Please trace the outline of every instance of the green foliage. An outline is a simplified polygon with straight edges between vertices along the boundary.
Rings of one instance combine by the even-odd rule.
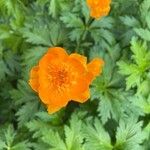
[[[46,120],[49,122],[49,126],[47,123],[47,125],[42,122],[37,121],[33,121],[28,124],[28,127],[30,131],[36,131],[36,134],[33,135],[33,138],[41,137],[40,138],[43,142],[43,143],[47,144],[47,149],[58,150],[83,150],[83,146],[82,145],[83,141],[83,137],[81,135],[81,122],[76,115],[73,115],[70,121],[70,126],[66,125],[63,127],[60,126],[61,133],[59,134],[56,129],[56,127],[52,126],[51,121],[52,118],[48,116]],[[55,118],[56,120],[56,115]],[[62,132],[63,131],[65,132]]]
[[[137,105],[141,110],[141,111],[145,113],[146,114],[150,114],[150,95],[146,98],[142,96],[137,96],[137,98],[135,102],[134,101],[135,105]]]
[[[99,19],[94,19],[90,17],[90,11],[85,0],[0,0],[0,95],[0,150],[150,150],[150,52],[150,0],[112,0],[111,7],[111,11],[108,16],[103,17]],[[89,99],[86,103],[82,104],[71,102],[64,108],[54,114],[48,114],[43,104],[36,93],[31,88],[28,83],[30,70],[33,66],[38,65],[40,58],[47,52],[48,48],[56,46],[63,47],[70,53],[77,52],[86,56],[88,61],[96,57],[104,58],[105,64],[101,75],[96,78],[90,86],[91,95]]]
[[[20,81],[18,85],[18,90],[15,90],[15,89],[11,91],[12,99],[13,99],[18,110],[16,113],[18,124],[20,126],[26,125],[25,124],[25,123],[32,119],[37,111],[38,111],[39,107],[38,105],[39,105],[38,99],[31,91],[29,87],[25,81]],[[37,101],[34,100],[36,99]]]
[[[112,150],[113,146],[111,144],[111,140],[109,135],[105,130],[102,125],[100,121],[99,123],[99,120],[96,119],[94,123],[94,128],[92,125],[88,124],[88,125],[84,127],[83,131],[84,133],[85,138],[86,136],[85,149],[88,150],[94,149],[97,150]]]
[[[144,135],[141,130],[142,122],[138,122],[138,123],[132,118],[128,120],[127,119],[126,123],[122,121],[120,121],[119,126],[117,129],[116,140],[115,149],[118,150],[141,150],[143,149],[141,145],[140,145],[143,141],[145,137],[144,136]]]
[[[118,64],[120,70],[119,72],[124,75],[129,76],[126,79],[127,88],[126,88],[127,90],[133,87],[137,86],[138,90],[140,87],[142,82],[148,78],[149,78],[148,76],[150,65],[150,53],[148,49],[147,51],[147,46],[145,42],[143,44],[142,42],[137,40],[138,39],[133,38],[131,42],[131,50],[133,54],[131,58],[132,60],[132,62],[130,62],[120,61]]]
[[[12,124],[11,126],[10,124],[6,130],[4,130],[3,137],[4,138],[0,139],[0,149],[3,150],[21,150],[19,149],[26,150],[30,150],[31,143],[29,143],[29,142],[25,140],[26,141],[19,141],[21,140],[17,139],[17,135],[16,135],[17,133],[15,132],[13,126],[12,128]],[[16,142],[17,141],[19,142]]]

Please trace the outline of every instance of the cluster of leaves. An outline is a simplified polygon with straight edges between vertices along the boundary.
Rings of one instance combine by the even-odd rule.
[[[28,150],[32,149],[41,150],[133,150],[150,150],[150,0],[112,0],[110,15],[97,20],[90,18],[90,13],[85,0],[6,0],[0,0],[0,101],[0,150]],[[70,102],[67,107],[52,115],[48,115],[43,105],[37,96],[28,85],[29,71],[45,53],[49,47],[60,46],[68,50],[69,53],[74,52],[86,55],[89,60],[95,57],[102,57],[105,61],[105,65],[102,75],[92,82],[91,89],[91,97],[88,102],[81,104]]]

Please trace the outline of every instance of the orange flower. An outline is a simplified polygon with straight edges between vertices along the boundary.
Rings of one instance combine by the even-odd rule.
[[[110,6],[111,0],[87,0],[87,4],[90,10],[90,16],[97,19],[104,16],[108,15],[108,14],[110,10]]]
[[[73,100],[82,103],[88,100],[89,96],[90,98],[89,86],[93,79],[101,73],[103,64],[104,64],[103,60],[97,58],[88,64],[87,63],[87,59],[83,56],[75,53],[70,55],[68,55],[64,49],[59,47],[55,47],[53,48],[49,48],[47,53],[43,56],[39,62],[39,64],[31,69],[29,83],[33,90],[37,92],[42,102],[48,107],[48,111],[49,113],[53,113],[57,111],[63,107],[66,106],[69,101]]]

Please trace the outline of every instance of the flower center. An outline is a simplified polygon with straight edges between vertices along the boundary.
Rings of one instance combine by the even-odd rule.
[[[68,74],[67,70],[63,67],[64,68],[56,67],[49,67],[48,79],[49,78],[50,79],[50,83],[53,84],[53,87],[58,88],[58,89],[63,87],[67,84],[68,80]]]
[[[61,70],[57,70],[53,72],[53,82],[55,85],[60,87],[61,86],[66,83],[67,77],[67,72],[63,69]]]

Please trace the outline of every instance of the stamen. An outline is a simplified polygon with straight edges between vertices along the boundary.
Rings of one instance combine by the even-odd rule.
[[[58,92],[65,91],[65,89],[68,85],[68,79],[69,81],[67,67],[63,65],[61,67],[59,66],[61,65],[57,66],[53,65],[55,66],[48,66],[48,79],[50,80],[50,84],[52,84],[54,88],[55,86]]]

